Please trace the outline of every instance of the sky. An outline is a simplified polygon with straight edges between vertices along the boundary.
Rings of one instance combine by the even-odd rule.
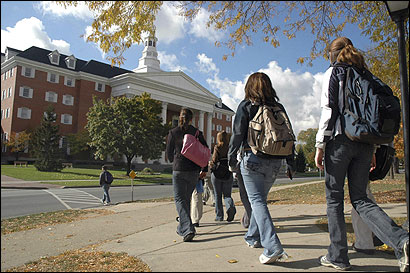
[[[244,97],[244,87],[249,76],[255,72],[264,72],[269,76],[281,102],[285,107],[290,118],[296,137],[301,130],[318,127],[320,116],[320,97],[323,74],[329,66],[328,61],[322,58],[316,59],[311,67],[305,64],[301,65],[296,62],[299,57],[309,56],[314,37],[307,31],[298,33],[295,39],[288,40],[283,36],[279,36],[281,45],[276,48],[262,41],[260,35],[253,36],[253,46],[238,46],[234,56],[225,61],[222,58],[224,54],[230,54],[230,50],[223,46],[217,48],[214,44],[216,40],[226,40],[229,34],[227,31],[218,31],[206,27],[207,11],[201,10],[196,19],[190,22],[177,15],[177,11],[170,3],[165,1],[157,16],[156,23],[157,49],[161,69],[165,71],[182,71],[212,93],[221,98],[223,103],[235,111],[239,103]],[[1,52],[4,53],[7,46],[15,49],[24,50],[32,46],[53,50],[57,49],[62,54],[71,55],[87,61],[91,59],[110,64],[96,43],[86,42],[83,36],[89,34],[94,15],[82,4],[75,8],[64,9],[50,1],[1,1]],[[345,29],[343,35],[350,38],[355,46],[363,51],[372,45],[366,36],[361,36],[357,26],[348,25]],[[120,67],[131,70],[137,67],[142,54],[143,45],[134,44],[123,54],[127,61]]]

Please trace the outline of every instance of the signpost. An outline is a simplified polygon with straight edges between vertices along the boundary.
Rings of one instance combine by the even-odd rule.
[[[133,181],[136,176],[136,172],[135,174],[134,170],[131,170],[130,174],[129,172],[129,176],[131,179],[131,186],[132,196],[132,200],[131,200],[133,203]]]

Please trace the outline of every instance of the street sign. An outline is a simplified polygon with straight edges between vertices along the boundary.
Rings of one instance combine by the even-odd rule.
[[[136,176],[136,172],[135,174],[134,170],[131,170],[130,174],[129,172],[129,178],[130,176],[133,180]]]

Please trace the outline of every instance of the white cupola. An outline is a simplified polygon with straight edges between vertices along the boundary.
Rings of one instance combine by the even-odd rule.
[[[139,64],[137,68],[132,71],[138,73],[145,72],[158,72],[162,71],[160,68],[160,62],[157,57],[158,57],[157,49],[156,48],[157,40],[159,40],[155,37],[155,33],[154,35],[147,35],[143,37],[144,49],[142,53],[142,57],[139,60]]]

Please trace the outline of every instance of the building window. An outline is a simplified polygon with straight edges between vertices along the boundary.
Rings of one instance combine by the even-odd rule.
[[[71,56],[70,56],[66,58],[65,59],[66,64],[68,68],[73,69],[75,69],[76,59],[72,54]]]
[[[226,121],[231,121],[231,116],[227,115],[226,116]]]
[[[22,69],[22,76],[28,77],[30,78],[34,78],[35,74],[35,72],[34,68],[26,67],[23,66]]]
[[[104,92],[105,90],[105,85],[101,83],[96,82],[95,86],[95,90],[100,92]]]
[[[5,118],[4,117],[4,111],[5,110],[1,109],[1,119]]]
[[[212,124],[212,129],[214,132],[215,128],[215,124]]]
[[[1,100],[2,100],[6,98],[6,90],[4,90],[2,91]]]
[[[50,91],[47,91],[45,94],[45,101],[52,102],[57,102],[58,96],[58,94],[54,92]]]
[[[66,86],[73,87],[75,86],[75,80],[72,78],[65,76],[65,80],[64,83]]]
[[[68,114],[62,114],[61,117],[61,123],[64,124],[70,124],[68,125],[72,124],[72,116]]]
[[[231,127],[227,126],[226,129],[226,133],[231,133]]]
[[[9,87],[8,90],[8,97],[11,97],[12,95],[12,87]]]
[[[63,95],[63,98],[62,103],[65,105],[73,105],[74,101],[74,97],[70,95]]]
[[[17,115],[18,118],[25,119],[31,119],[31,109],[24,107],[20,108],[18,108]]]
[[[13,67],[11,70],[10,68],[10,77],[13,77],[13,69],[14,71]]]
[[[48,72],[47,77],[47,81],[54,83],[58,83],[59,81],[59,76],[57,74]]]
[[[214,144],[215,142],[215,137],[212,136],[211,139],[211,144]]]
[[[48,55],[51,63],[57,65],[59,65],[59,61],[60,55],[57,50],[55,50]]]
[[[2,133],[2,140],[3,142],[7,142],[8,140],[8,133],[6,132],[5,131],[3,135]],[[2,152],[7,152],[7,147],[6,145],[2,145]]]
[[[218,132],[222,131],[222,126],[221,125],[217,125],[216,128],[216,129]]]
[[[20,87],[19,97],[20,96],[26,98],[32,98],[33,96],[33,89],[29,88],[30,87],[22,86],[24,87]]]
[[[217,119],[220,119],[221,121],[222,117],[222,113],[217,113]]]

